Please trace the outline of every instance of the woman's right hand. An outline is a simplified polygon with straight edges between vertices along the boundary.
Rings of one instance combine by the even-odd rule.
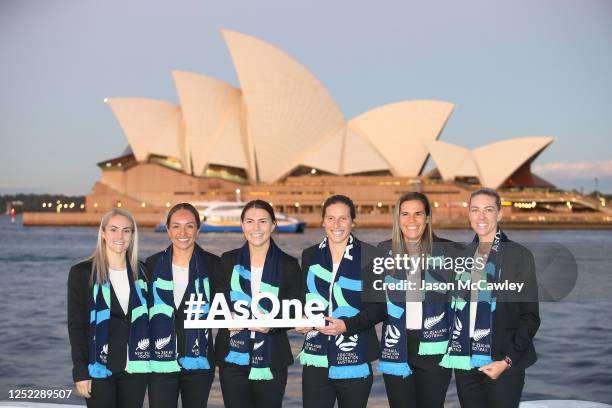
[[[82,396],[86,398],[90,398],[91,396],[91,392],[92,380],[90,379],[88,380],[84,380],[75,382],[77,392]]]

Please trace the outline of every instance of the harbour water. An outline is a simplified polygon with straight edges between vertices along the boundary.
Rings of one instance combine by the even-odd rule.
[[[71,388],[71,360],[66,324],[66,284],[69,267],[90,254],[95,246],[96,229],[81,227],[23,227],[20,222],[11,225],[7,216],[1,216],[0,224],[0,312],[0,400],[8,399],[9,390],[29,388]],[[541,304],[542,324],[536,338],[539,361],[527,371],[523,400],[556,399],[573,399],[612,403],[612,231],[547,231],[524,230],[507,232],[514,241],[558,242],[571,249],[578,263],[578,279],[575,288],[565,301]],[[309,229],[303,234],[275,236],[277,243],[290,254],[299,257],[302,249],[318,241],[322,235],[322,230]],[[239,246],[243,241],[240,234],[200,234],[200,244],[208,250],[217,254]],[[151,228],[140,231],[141,259],[168,245],[167,235],[154,233]],[[291,366],[284,406],[301,406],[301,392],[300,365]],[[376,374],[369,406],[388,406],[382,378]],[[362,240],[374,243],[388,238],[389,230],[356,230]],[[456,240],[470,240],[468,231],[438,231],[439,235]],[[219,384],[216,380],[208,406],[214,407],[223,406]],[[455,389],[451,384],[447,397],[447,407],[458,407]],[[290,338],[296,355],[301,345],[301,336],[294,332]],[[83,399],[73,396],[67,402],[82,403]]]

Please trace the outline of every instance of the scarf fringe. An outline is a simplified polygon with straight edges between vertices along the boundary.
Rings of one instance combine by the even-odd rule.
[[[328,359],[326,355],[315,355],[307,353],[303,350],[299,355],[299,359],[301,364],[307,366],[321,367],[326,368],[329,366]]]
[[[176,360],[168,361],[159,361],[151,360],[150,363],[151,368],[151,372],[156,373],[163,373],[180,372],[180,366]]]
[[[107,369],[106,365],[96,362],[96,363],[88,365],[88,372],[91,378],[106,378],[112,375],[111,371]]]
[[[425,342],[421,341],[419,346],[418,355],[440,355],[445,354],[448,348],[448,340],[437,342]]]
[[[399,376],[405,378],[411,375],[412,371],[408,363],[397,363],[386,361],[380,361],[376,370],[381,373],[390,375]]]
[[[270,368],[268,367],[260,368],[252,367],[249,374],[248,379],[251,380],[271,380],[274,378]]]
[[[149,361],[145,361],[128,361],[126,369],[127,372],[131,374],[136,373],[150,373],[151,371],[151,366]]]
[[[439,364],[441,366],[447,368],[466,370],[470,370],[473,368],[471,364],[471,360],[470,356],[452,356],[447,354],[446,353]]]
[[[225,361],[229,363],[231,363],[239,365],[249,365],[249,362],[250,358],[249,353],[243,353],[234,351],[230,351],[226,357],[225,356]]]
[[[330,366],[329,371],[328,377],[331,379],[342,379],[361,378],[365,378],[369,376],[370,372],[369,365],[366,363],[356,365],[338,366]]]
[[[492,358],[488,355],[473,354],[471,358],[471,365],[474,367],[481,367],[485,365],[489,364],[493,362]]]
[[[199,357],[183,357],[179,358],[179,362],[182,368],[189,370],[202,369],[210,369],[210,365],[208,359],[205,357],[201,356]]]

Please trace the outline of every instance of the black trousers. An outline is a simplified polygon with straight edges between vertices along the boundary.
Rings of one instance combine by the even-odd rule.
[[[148,381],[148,374],[129,374],[125,372],[114,374],[107,378],[100,379],[96,378],[92,379],[92,384],[91,397],[85,400],[88,408],[141,408],[143,404]]]
[[[304,408],[333,408],[337,398],[339,408],[355,408],[366,407],[373,381],[372,374],[365,378],[337,380],[333,380],[328,377],[328,368],[324,368],[308,366],[304,366],[302,374],[302,399]]]
[[[525,371],[520,369],[512,368],[506,371],[496,380],[491,379],[476,369],[468,370],[455,370],[455,376],[459,400],[462,408],[518,408],[524,384],[525,375]]]
[[[272,380],[248,380],[250,367],[231,364],[227,364],[220,367],[220,382],[223,396],[224,406],[228,408],[269,408],[281,407],[287,382],[287,378],[288,372],[287,367],[271,369],[273,376]]]
[[[176,408],[178,404],[179,391],[183,408],[204,408],[207,406],[210,389],[214,379],[215,373],[214,368],[205,370],[183,370],[173,373],[154,373],[150,374],[148,396],[150,408]]]
[[[446,395],[453,370],[438,366],[442,356],[427,356],[419,355],[418,351],[421,338],[421,330],[407,330],[408,362],[414,373],[405,378],[391,375],[383,374],[384,381],[390,408],[443,408]]]

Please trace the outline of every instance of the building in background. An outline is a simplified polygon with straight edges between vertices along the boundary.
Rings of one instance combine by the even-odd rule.
[[[470,192],[481,186],[499,189],[504,201],[506,224],[520,226],[574,224],[612,225],[612,215],[604,202],[575,193],[560,191],[531,172],[531,164],[554,139],[547,136],[520,137],[491,143],[472,150],[438,140],[454,107],[453,103],[430,100],[402,101],[375,108],[354,118],[346,118],[323,85],[303,66],[279,49],[254,37],[231,31],[223,31],[238,75],[240,88],[208,76],[182,71],[173,72],[179,103],[139,98],[106,98],[130,145],[122,155],[98,163],[103,175],[86,198],[85,212],[90,215],[104,212],[113,207],[124,207],[137,214],[144,224],[157,223],[168,208],[178,202],[227,201],[265,199],[279,211],[297,215],[311,225],[319,224],[322,201],[331,194],[345,194],[353,198],[357,206],[359,224],[363,226],[388,226],[391,222],[390,211],[399,194],[410,191],[421,191],[428,195],[433,204],[434,220],[439,226],[467,226],[467,202]],[[437,167],[426,175],[422,174],[430,155]]]

